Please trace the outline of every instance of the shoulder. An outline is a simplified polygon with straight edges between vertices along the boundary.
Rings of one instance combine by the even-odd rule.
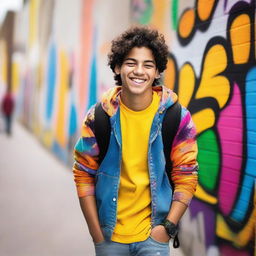
[[[192,121],[192,117],[190,111],[185,107],[181,105],[181,119],[183,122],[187,122]]]
[[[195,125],[192,119],[192,117],[190,111],[186,108],[182,106],[181,111],[181,118],[179,130],[181,135],[182,134],[185,135],[185,133],[187,137],[192,137],[196,135],[196,130]]]
[[[90,128],[93,132],[94,130],[95,114],[95,110],[97,103],[93,105],[92,105],[87,112],[85,116],[83,121],[83,125]]]

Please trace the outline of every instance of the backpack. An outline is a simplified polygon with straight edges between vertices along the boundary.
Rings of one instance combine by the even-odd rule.
[[[173,187],[172,180],[171,182],[170,172],[168,172],[172,167],[172,162],[170,158],[170,155],[173,141],[178,129],[180,123],[181,115],[181,105],[177,102],[171,106],[167,109],[162,123],[162,134],[163,146],[166,163],[165,170],[168,176],[169,180]],[[111,131],[110,119],[108,114],[104,111],[100,102],[95,105],[95,135],[96,139],[99,149],[99,164],[101,164],[107,152],[109,144]],[[178,249],[179,245],[178,236],[176,236],[174,240],[173,247]]]

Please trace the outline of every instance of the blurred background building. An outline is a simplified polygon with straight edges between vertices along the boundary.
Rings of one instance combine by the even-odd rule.
[[[2,21],[0,32],[0,99],[9,86],[15,96],[16,104],[15,116],[29,131],[39,138],[43,145],[62,161],[71,167],[73,146],[79,134],[82,121],[88,108],[97,101],[105,90],[114,85],[113,75],[107,64],[107,56],[112,39],[125,29],[134,24],[147,24],[160,30],[165,36],[170,49],[168,67],[163,78],[163,83],[178,93],[180,103],[190,110],[197,128],[198,136],[200,175],[196,194],[181,224],[182,249],[186,255],[229,255],[248,256],[253,254],[255,248],[256,188],[255,184],[256,172],[256,47],[255,0],[121,0],[26,0],[19,11],[9,11]]]

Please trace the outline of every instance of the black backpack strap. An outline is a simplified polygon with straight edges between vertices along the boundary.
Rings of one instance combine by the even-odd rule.
[[[162,136],[164,148],[164,152],[166,163],[166,169],[168,176],[172,167],[172,163],[170,159],[170,156],[173,140],[177,132],[179,126],[181,115],[181,105],[177,102],[171,106],[167,109],[163,120],[162,127]],[[95,135],[100,152],[99,153],[99,163],[101,163],[105,156],[107,152],[110,139],[111,128],[109,116],[107,114],[102,108],[101,103],[97,103],[95,107]]]
[[[95,131],[95,135],[99,149],[99,163],[100,165],[105,156],[107,152],[109,144],[111,131],[110,119],[108,114],[104,111],[100,102],[96,104],[95,109],[95,125],[94,127]]]
[[[162,125],[162,137],[164,149],[164,153],[166,162],[166,166],[165,169],[169,178],[171,182],[170,171],[172,168],[172,163],[170,157],[172,146],[173,141],[176,134],[177,133],[181,118],[181,105],[177,102],[176,102],[166,110]]]
[[[163,142],[165,159],[166,161],[165,170],[169,178],[169,180],[173,188],[173,184],[171,178],[172,162],[170,158],[171,151],[174,138],[177,133],[179,126],[181,118],[181,105],[177,102],[176,102],[166,110],[162,125],[162,138]],[[176,235],[173,242],[173,247],[177,249],[180,245],[180,243],[178,238],[178,234],[176,234]]]

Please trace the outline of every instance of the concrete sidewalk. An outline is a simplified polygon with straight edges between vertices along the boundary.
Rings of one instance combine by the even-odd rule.
[[[58,161],[53,155],[42,147],[36,138],[29,133],[19,124],[15,124],[13,137],[8,138],[5,134],[1,133],[0,136],[1,154],[0,159],[0,207],[1,211],[0,218],[0,256],[6,256],[76,256],[94,255],[94,248],[79,206],[74,184],[71,170]]]
[[[37,139],[19,124],[15,124],[13,128],[14,133],[12,137],[7,137],[4,133],[0,133],[1,154],[0,159],[0,256],[94,256],[94,251],[93,244],[79,206],[71,170],[60,162],[49,152],[41,146]],[[179,250],[176,250],[170,254],[173,256],[183,256]]]

